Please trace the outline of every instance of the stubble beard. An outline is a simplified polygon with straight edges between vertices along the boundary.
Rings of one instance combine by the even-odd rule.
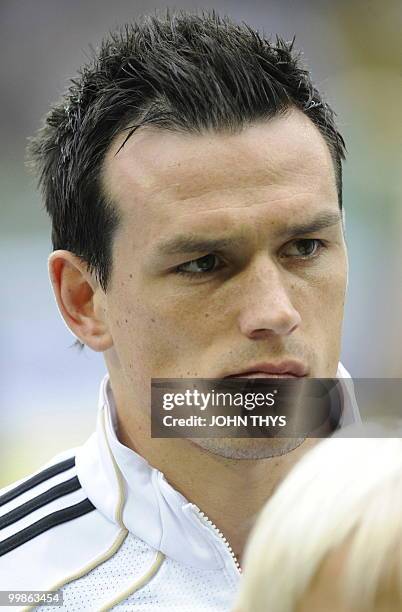
[[[284,455],[292,451],[301,445],[305,440],[305,438],[283,438],[269,439],[264,438],[252,439],[205,438],[193,438],[191,441],[203,450],[227,459],[250,460],[267,459]]]

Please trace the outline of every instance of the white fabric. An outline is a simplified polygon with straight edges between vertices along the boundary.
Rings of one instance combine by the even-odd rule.
[[[156,552],[139,539],[129,534],[113,557],[108,561],[99,565],[80,579],[67,584],[63,589],[64,608],[70,612],[80,612],[98,610],[104,602],[112,598],[116,591],[122,591],[146,572],[152,563]],[[51,606],[45,608],[49,611],[57,612],[60,608]]]
[[[116,435],[116,412],[107,375],[101,383],[97,429],[85,444],[69,454],[65,453],[48,464],[55,463],[75,454],[76,466],[48,480],[1,507],[2,515],[57,484],[77,475],[82,488],[58,499],[37,510],[0,532],[0,543],[8,535],[13,534],[51,512],[88,498],[96,509],[82,516],[54,527],[0,557],[0,590],[49,590],[62,585],[65,605],[53,609],[71,612],[98,609],[125,591],[150,571],[159,550],[165,557],[158,570],[142,587],[116,606],[120,609],[140,611],[223,612],[230,611],[240,575],[228,547],[215,529],[206,523],[198,509],[170,485],[161,473],[135,452],[121,444]],[[344,425],[359,419],[350,377],[340,364],[337,375],[342,378]],[[122,522],[119,516],[119,501],[123,501]]]
[[[188,567],[171,559],[166,559],[161,568],[148,584],[114,608],[121,610],[130,610],[152,612],[171,610],[186,612],[215,612],[228,609],[229,601],[228,596],[237,586],[234,579],[214,570],[201,570]],[[144,574],[150,566],[155,556],[155,551],[130,533],[120,548],[110,560],[100,565],[82,578],[67,585],[63,588],[64,608],[70,612],[88,612],[99,609],[104,602],[110,600],[116,592],[122,592]],[[60,607],[45,607],[50,612],[58,612]]]

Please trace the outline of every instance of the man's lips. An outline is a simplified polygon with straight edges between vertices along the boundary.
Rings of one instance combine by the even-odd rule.
[[[244,374],[232,375],[224,378],[249,378],[247,379],[256,378],[302,378],[292,374],[288,373],[284,374],[271,374],[260,372],[253,372],[255,373]]]
[[[258,363],[234,373],[226,374],[222,378],[232,378],[236,377],[249,378],[290,378],[288,377],[298,378],[307,376],[308,372],[307,367],[301,362],[293,360],[288,360],[276,364],[267,362]]]

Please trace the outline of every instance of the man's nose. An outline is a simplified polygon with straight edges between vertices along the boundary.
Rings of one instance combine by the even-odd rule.
[[[301,317],[291,300],[289,289],[285,287],[283,276],[277,266],[273,263],[265,260],[251,270],[247,280],[241,289],[242,293],[242,304],[239,315],[239,326],[242,333],[252,339],[258,339],[273,335],[284,336],[289,335],[297,329],[301,322]]]

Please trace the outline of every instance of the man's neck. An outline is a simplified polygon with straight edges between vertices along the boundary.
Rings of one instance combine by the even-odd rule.
[[[227,539],[240,562],[246,541],[257,515],[266,501],[291,468],[309,448],[315,444],[316,440],[307,440],[295,449],[280,456],[256,460],[248,459],[228,459],[204,450],[190,440],[182,439],[153,439],[146,435],[147,428],[144,422],[140,428],[137,418],[135,430],[126,426],[118,416],[118,435],[121,442],[136,451],[152,465],[163,473],[170,484],[191,502],[197,505],[220,530]]]

